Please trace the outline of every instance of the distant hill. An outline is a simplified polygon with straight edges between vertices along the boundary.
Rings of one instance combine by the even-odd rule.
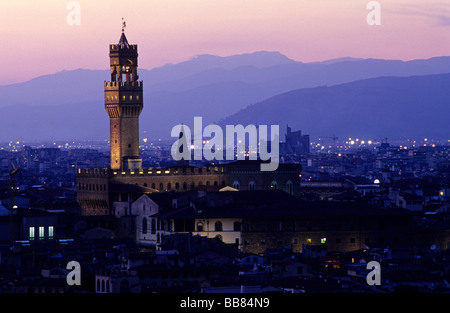
[[[270,124],[280,125],[280,132],[284,133],[287,124],[294,129],[301,129],[305,133],[321,136],[337,135],[342,139],[352,137],[379,139],[386,137],[405,138],[416,136],[420,138],[432,137],[444,139],[449,139],[450,133],[450,74],[430,75],[406,77],[382,77],[357,81],[328,87],[320,87],[295,90],[281,94],[247,107],[221,121],[222,125],[233,124]]]
[[[213,123],[244,109],[249,105],[261,102],[273,96],[293,90],[323,86],[329,86],[382,76],[394,76],[405,77],[415,75],[424,75],[450,73],[450,57],[439,57],[426,60],[408,61],[344,58],[311,63],[303,63],[292,60],[277,52],[260,51],[253,53],[224,57],[208,55],[200,55],[184,62],[162,66],[151,70],[139,69],[140,79],[144,81],[144,109],[141,116],[140,130],[150,138],[170,138],[170,131],[173,126],[182,122],[187,124],[192,123],[194,116],[202,116],[205,123]],[[101,139],[109,137],[109,124],[103,101],[103,81],[109,80],[109,70],[102,71],[78,69],[38,77],[23,83],[0,86],[0,140],[23,139],[33,140],[54,139]],[[302,123],[301,128],[308,133],[313,132]],[[140,58],[147,57],[141,53]]]

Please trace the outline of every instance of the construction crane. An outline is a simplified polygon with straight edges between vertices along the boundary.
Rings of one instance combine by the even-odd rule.
[[[19,173],[20,173],[20,169],[15,167],[13,163],[11,163],[11,169],[9,173],[9,181],[10,185],[9,196],[10,197],[9,202],[9,232],[10,240],[13,244],[14,243],[16,232],[15,225],[16,227],[16,208],[17,208],[14,203],[15,180],[15,176]]]

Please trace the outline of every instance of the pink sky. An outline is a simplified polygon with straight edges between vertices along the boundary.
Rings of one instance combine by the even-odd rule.
[[[342,57],[380,58],[408,60],[450,55],[450,3],[446,0],[379,0],[381,7],[381,26],[369,26],[365,20],[369,12],[366,7],[369,0],[150,0],[79,0],[81,25],[67,25],[67,15],[71,12],[66,7],[70,0],[0,0],[0,34],[1,42],[0,57],[3,62],[0,80],[0,85],[24,81],[40,75],[79,68],[92,69],[108,69],[108,45],[119,40],[121,28],[121,17],[125,18],[127,25],[126,32],[128,40],[139,45],[141,68],[149,69],[169,63],[184,61],[198,54],[211,54],[223,56],[264,50],[278,51],[295,60],[306,62],[319,61]]]

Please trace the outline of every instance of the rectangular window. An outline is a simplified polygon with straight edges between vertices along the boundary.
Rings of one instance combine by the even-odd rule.
[[[321,238],[321,244],[325,244],[326,242],[326,238]]]
[[[39,229],[39,240],[45,239],[44,238],[44,230],[45,230],[44,226],[40,226]]]
[[[307,244],[311,244],[312,243],[312,239],[311,238],[307,238]]]
[[[35,227],[29,227],[29,240],[34,240],[35,238]]]
[[[54,228],[53,226],[49,226],[48,229],[48,239],[53,239],[54,233]]]

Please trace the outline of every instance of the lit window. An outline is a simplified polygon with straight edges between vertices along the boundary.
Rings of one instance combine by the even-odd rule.
[[[326,238],[321,238],[321,244],[325,244],[326,242]]]
[[[133,98],[133,96],[131,94],[129,97],[130,102]]]
[[[35,234],[35,227],[29,227],[29,240],[34,240]]]
[[[307,238],[307,244],[311,244],[312,243],[312,239],[311,238]]]
[[[124,101],[126,100],[126,96],[124,94],[122,97],[123,102]]]
[[[139,100],[139,95],[136,95],[136,100]]]
[[[41,241],[44,237],[44,230],[45,230],[44,226],[40,226],[39,229],[39,238]]]
[[[53,239],[54,232],[54,228],[53,226],[49,226],[48,229],[48,235],[49,239]]]

